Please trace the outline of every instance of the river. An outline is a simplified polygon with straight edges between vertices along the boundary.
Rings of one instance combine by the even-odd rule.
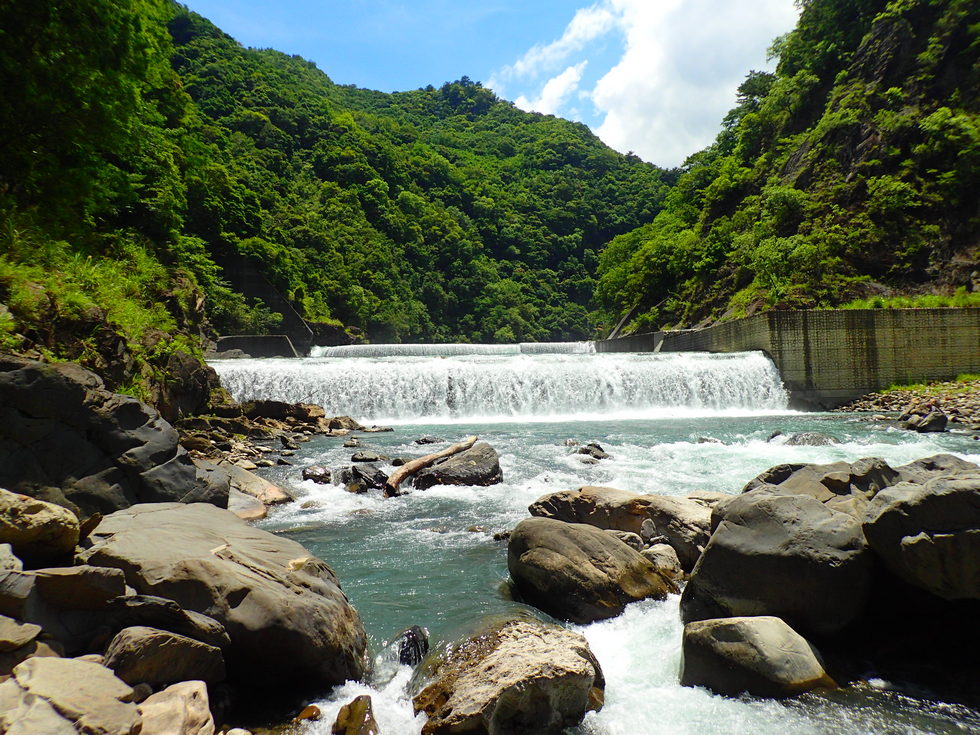
[[[895,465],[945,451],[980,463],[980,448],[966,433],[920,435],[854,415],[791,412],[775,366],[762,354],[594,354],[587,343],[546,346],[410,346],[319,349],[317,357],[295,360],[235,360],[213,362],[224,384],[239,401],[258,398],[319,403],[332,415],[350,415],[366,424],[388,424],[394,432],[361,436],[362,448],[390,456],[417,456],[445,445],[424,448],[413,441],[425,435],[453,442],[474,433],[498,450],[505,482],[486,488],[438,487],[385,500],[379,494],[351,495],[339,487],[301,481],[301,466],[349,464],[351,452],[339,439],[320,437],[302,445],[292,467],[277,467],[264,473],[299,496],[301,501],[274,510],[260,526],[295,539],[331,564],[364,621],[377,660],[372,684],[348,683],[320,702],[324,719],[304,726],[309,734],[326,735],[339,706],[358,694],[371,693],[380,727],[386,735],[419,733],[424,719],[413,716],[409,692],[412,670],[393,664],[383,650],[385,642],[410,624],[426,627],[436,648],[451,642],[488,615],[517,610],[548,620],[547,616],[508,599],[505,543],[493,538],[527,516],[527,505],[546,493],[587,485],[606,485],[632,491],[679,495],[699,489],[736,493],[757,473],[783,462],[827,462],[879,455]],[[605,707],[569,733],[577,735],[763,735],[980,733],[980,714],[867,673],[867,683],[828,695],[809,695],[785,702],[725,698],[678,685],[681,631],[677,597],[632,604],[620,618],[574,628],[586,635],[607,679]],[[828,446],[789,446],[769,437],[774,432],[816,431],[834,436],[841,443]],[[598,441],[612,457],[589,466],[566,443]]]

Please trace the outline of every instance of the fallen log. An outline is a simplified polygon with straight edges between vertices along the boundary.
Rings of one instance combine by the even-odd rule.
[[[438,452],[422,456],[406,463],[393,472],[384,486],[383,497],[392,497],[400,495],[399,486],[407,478],[425,468],[430,466],[438,460],[448,457],[471,448],[476,442],[478,437],[474,435],[469,437],[462,441]]]

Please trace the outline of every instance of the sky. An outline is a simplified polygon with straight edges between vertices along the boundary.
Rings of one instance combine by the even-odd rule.
[[[584,122],[609,146],[665,167],[680,165],[686,157],[708,145],[718,133],[723,116],[735,103],[735,89],[750,70],[772,69],[766,53],[774,38],[791,30],[799,14],[791,0],[451,0],[184,0],[190,9],[206,17],[245,46],[275,49],[311,60],[335,82],[384,91],[404,91],[469,77],[525,109]]]

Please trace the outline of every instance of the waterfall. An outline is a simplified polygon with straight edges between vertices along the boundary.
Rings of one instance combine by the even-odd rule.
[[[540,343],[492,344],[450,343],[438,344],[375,344],[336,346],[314,346],[311,350],[311,357],[334,357],[338,358],[359,357],[450,357],[468,355],[562,354],[586,354],[595,352],[594,344],[590,342],[542,342]]]
[[[225,386],[237,400],[268,399],[321,404],[329,415],[347,414],[366,421],[552,420],[598,418],[636,418],[718,412],[762,412],[786,409],[787,397],[776,368],[763,353],[708,354],[704,353],[570,353],[526,354],[515,345],[493,345],[512,348],[510,353],[443,356],[360,357],[216,361],[212,363]]]

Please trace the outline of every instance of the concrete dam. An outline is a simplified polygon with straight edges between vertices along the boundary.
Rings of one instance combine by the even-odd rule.
[[[796,406],[830,408],[892,385],[954,379],[959,374],[980,372],[980,308],[938,308],[930,309],[889,309],[772,311],[702,329],[667,331],[633,335],[595,343],[597,352],[693,351],[720,352],[763,351],[774,361]]]

